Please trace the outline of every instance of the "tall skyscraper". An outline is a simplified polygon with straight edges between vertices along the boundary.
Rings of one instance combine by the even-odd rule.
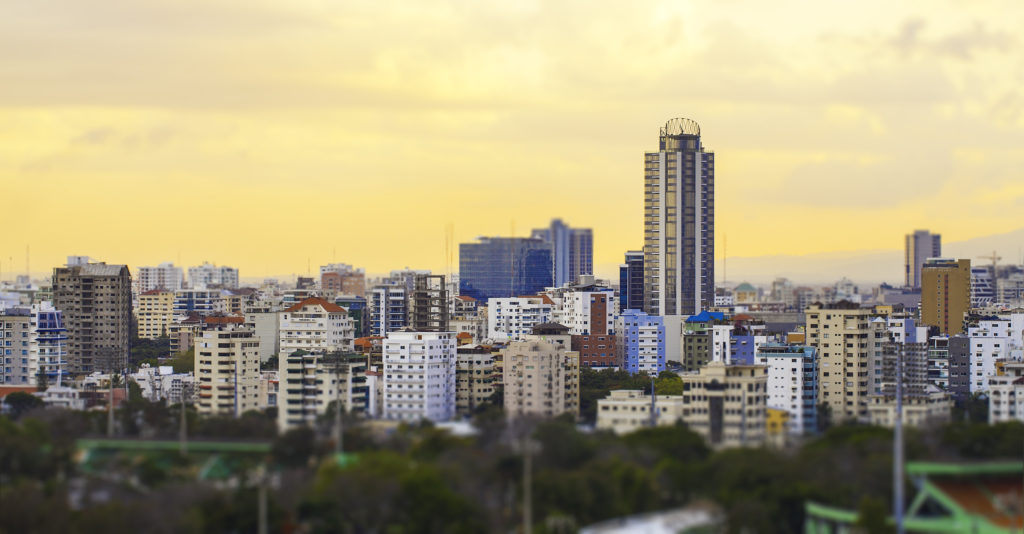
[[[629,309],[644,310],[644,251],[626,251],[624,263],[620,265],[619,303],[620,312]]]
[[[905,286],[915,288],[921,288],[921,268],[927,259],[941,257],[941,234],[932,234],[927,230],[917,230],[912,234],[906,234],[905,239]]]
[[[553,285],[552,263],[552,244],[541,239],[531,238],[494,238],[481,237],[478,243],[464,243],[459,245],[459,294],[483,301],[492,298],[506,298],[514,296],[533,295]]]
[[[644,228],[645,312],[654,315],[691,315],[714,304],[714,153],[705,151],[701,141],[699,124],[689,119],[677,118],[669,121],[660,129],[659,151],[644,154]]]
[[[560,219],[553,219],[549,228],[535,229],[530,236],[552,244],[553,278],[555,287],[560,287],[568,283],[576,283],[581,276],[593,274],[593,234],[590,228],[571,228]]]
[[[951,259],[933,258],[926,261],[921,270],[921,322],[926,325],[939,327],[942,334],[953,335],[962,333],[964,316],[970,311],[971,299],[971,263],[969,259]]]

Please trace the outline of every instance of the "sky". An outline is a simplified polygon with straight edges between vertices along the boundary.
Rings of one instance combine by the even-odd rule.
[[[356,264],[373,274],[406,267],[446,271],[445,234],[450,224],[456,243],[487,235],[524,235],[554,218],[594,230],[597,274],[609,274],[625,251],[642,245],[642,153],[657,149],[659,127],[673,116],[699,121],[705,146],[716,153],[716,256],[744,257],[900,248],[904,234],[920,227],[939,232],[950,242],[1019,229],[1024,199],[1024,7],[1018,2],[563,1],[558,2],[251,0],[7,0],[0,4],[0,186],[8,232],[0,242],[0,277],[24,269],[28,245],[32,271],[46,272],[72,254],[136,266],[172,261],[187,266],[206,261],[238,267],[242,277],[299,273],[331,261]]]

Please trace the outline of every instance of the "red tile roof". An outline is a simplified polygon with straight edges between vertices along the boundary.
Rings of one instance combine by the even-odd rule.
[[[211,316],[204,318],[204,324],[227,324],[231,323],[240,324],[244,323],[244,317],[240,316]]]
[[[325,311],[333,313],[346,313],[345,309],[322,298],[316,297],[310,297],[284,310],[286,312],[299,312],[304,306],[311,305],[320,305]]]

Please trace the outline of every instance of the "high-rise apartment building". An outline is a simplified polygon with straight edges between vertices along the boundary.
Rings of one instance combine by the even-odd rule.
[[[73,373],[111,372],[125,368],[128,361],[132,315],[131,275],[126,265],[108,265],[102,262],[54,268],[53,289],[54,307],[63,312],[63,318],[68,331],[67,343],[69,371]]]
[[[953,335],[962,333],[964,317],[970,311],[971,301],[971,263],[969,259],[953,260],[955,259],[933,258],[925,261],[921,269],[921,321],[923,325],[937,326],[942,334]]]
[[[239,280],[238,269],[225,266],[217,267],[219,266],[204,262],[202,265],[188,268],[189,282],[191,288],[198,289],[203,289],[215,287],[226,289],[236,289],[239,285]]]
[[[560,219],[554,219],[548,228],[533,230],[530,237],[540,239],[552,245],[553,284],[556,287],[578,282],[581,276],[593,274],[593,234],[590,228],[571,228]]]
[[[139,267],[138,271],[139,285],[139,293],[143,293],[154,290],[161,290],[173,292],[182,288],[184,283],[184,278],[183,269],[179,267],[175,267],[173,263],[169,262],[164,262],[155,267]]]
[[[138,300],[138,306],[135,310],[138,337],[144,339],[154,339],[164,336],[169,336],[170,328],[174,321],[174,314],[175,292],[161,289],[151,289],[140,294]]]
[[[668,121],[660,130],[659,151],[644,154],[644,229],[645,311],[652,315],[691,315],[714,305],[714,154],[703,148],[699,125],[692,120],[679,118]]]
[[[508,418],[527,415],[538,415],[544,417],[554,417],[568,412],[578,417],[580,400],[579,387],[580,377],[579,354],[552,343],[538,340],[511,343],[502,351],[503,359],[504,406]]]
[[[370,291],[368,304],[369,310],[369,335],[383,337],[389,333],[404,328],[408,325],[408,291],[404,285],[377,285]]]
[[[789,415],[786,424],[787,432],[797,435],[817,433],[818,361],[815,349],[811,347],[786,345],[766,345],[758,348],[755,356],[756,364],[765,366],[767,370],[767,407],[785,410]]]
[[[279,360],[278,427],[281,432],[303,426],[314,427],[318,417],[324,415],[332,403],[339,402],[344,413],[366,413],[369,391],[366,381],[367,358],[357,354],[338,354],[326,355],[319,351],[311,352],[303,351],[282,354]]]
[[[487,324],[487,339],[498,342],[515,341],[521,341],[532,333],[533,327],[550,321],[554,304],[548,296],[527,296],[508,298],[496,298],[491,300],[487,308],[488,315]]]
[[[453,332],[427,332],[401,331],[388,333],[383,345],[383,415],[385,419],[411,421],[426,419],[437,422],[450,420],[456,413],[456,338]]]
[[[905,286],[913,288],[922,288],[922,267],[927,259],[941,257],[941,234],[932,234],[927,230],[917,230],[913,233],[905,235]]]
[[[627,251],[625,254],[624,263],[620,265],[619,302],[619,312],[629,309],[644,310],[644,251]]]
[[[496,376],[494,357],[489,347],[477,346],[457,347],[456,392],[456,407],[459,414],[465,416],[472,416],[478,408],[489,402],[495,390],[495,383],[501,383],[500,376]]]
[[[66,355],[66,330],[63,324],[62,313],[47,302],[40,302],[28,307],[16,307],[0,309],[0,381],[0,385],[36,386],[45,383],[51,384],[59,383],[63,375]]]
[[[805,310],[806,343],[818,351],[818,403],[829,406],[832,421],[836,423],[847,421],[866,420],[868,416],[867,405],[867,395],[873,392],[873,384],[871,379],[872,363],[880,346],[876,347],[876,339],[887,339],[886,321],[872,321],[872,310],[844,303],[823,306],[819,304],[812,305]]]
[[[242,317],[219,316],[205,318],[202,329],[197,333],[194,342],[194,367],[198,383],[198,394],[197,409],[200,414],[232,415],[237,417],[247,411],[258,409],[260,373],[259,342],[251,325],[245,324]]]
[[[663,318],[659,316],[652,316],[638,310],[628,310],[615,319],[615,331],[618,355],[617,359],[624,370],[633,374],[643,371],[653,375],[665,370],[666,360],[666,332]]]
[[[493,298],[506,298],[514,296],[535,294],[553,285],[553,248],[551,243],[535,238],[519,238],[481,237],[477,243],[464,243],[459,245],[459,294],[483,301]]]

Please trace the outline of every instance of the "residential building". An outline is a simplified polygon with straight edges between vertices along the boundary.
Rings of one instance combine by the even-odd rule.
[[[32,342],[30,346],[30,361],[32,365],[29,370],[37,380],[38,385],[43,378],[48,383],[54,383],[59,386],[67,372],[67,330],[64,324],[62,312],[54,307],[50,302],[43,301],[33,304],[30,309],[31,329]],[[6,366],[6,349],[4,358]]]
[[[211,316],[203,319],[203,327],[195,336],[195,374],[198,385],[197,411],[204,415],[230,415],[238,417],[246,411],[258,409],[260,372],[259,343],[251,326],[244,324],[243,317],[229,316]]]
[[[905,286],[913,288],[922,288],[922,267],[928,258],[941,258],[941,234],[933,234],[926,230],[917,230],[913,233],[905,236]]]
[[[391,332],[405,328],[408,324],[408,310],[407,291],[404,286],[394,285],[379,285],[372,288],[369,299],[370,318],[369,323],[370,336],[384,337]]]
[[[534,326],[551,321],[554,303],[548,296],[541,296],[527,296],[504,298],[493,298],[488,302],[487,339],[497,342],[510,341],[521,341],[530,334]]]
[[[1024,362],[1008,362],[1003,365],[1001,374],[990,376],[988,380],[989,400],[989,424],[996,424],[1005,422],[1018,421],[1024,422]]]
[[[644,310],[644,252],[640,251],[626,251],[624,259],[624,263],[620,265],[619,292],[619,311],[622,312],[628,309]]]
[[[788,433],[796,435],[812,434],[818,431],[817,411],[819,370],[816,351],[813,347],[782,345],[766,345],[758,348],[755,358],[757,364],[767,368],[767,396],[766,407],[787,411],[786,429]]]
[[[245,322],[253,326],[255,336],[259,341],[259,357],[261,363],[267,362],[271,357],[280,354],[280,321],[281,313],[275,312],[249,312],[245,314]]]
[[[456,335],[451,332],[431,332],[397,331],[388,333],[383,345],[383,415],[384,419],[411,421],[426,419],[436,422],[449,420],[455,415],[456,401]]]
[[[188,272],[189,284],[192,289],[210,289],[214,288],[231,289],[239,288],[239,282],[238,269],[225,266],[218,267],[205,261],[202,265],[194,267],[189,267]]]
[[[578,282],[583,275],[593,275],[593,234],[590,228],[571,228],[560,219],[554,219],[548,228],[532,230],[531,237],[543,240],[552,245],[553,285],[557,287]]]
[[[151,289],[140,294],[138,300],[138,306],[135,310],[135,317],[137,324],[137,334],[140,339],[155,339],[169,335],[171,325],[174,321],[174,313],[175,292],[159,289]]]
[[[192,403],[195,395],[195,379],[193,373],[174,373],[172,366],[163,366],[153,367],[146,363],[142,363],[138,371],[128,376],[139,386],[142,397],[152,402],[171,404],[180,404],[184,395],[186,403]]]
[[[477,243],[464,243],[459,245],[459,294],[483,301],[496,298],[507,298],[519,295],[535,294],[553,285],[552,260],[553,252],[551,244],[541,239],[521,238],[481,237]]]
[[[194,347],[194,341],[197,334],[202,328],[203,324],[203,318],[198,314],[190,314],[185,316],[177,316],[169,328],[170,345],[168,357],[172,357],[179,353],[185,352]]]
[[[495,383],[501,381],[495,374],[494,357],[490,348],[477,345],[457,347],[456,382],[456,409],[458,414],[462,416],[471,416],[482,406],[490,402],[495,390]]]
[[[337,295],[333,300],[335,304],[347,310],[349,317],[353,319],[355,333],[357,337],[362,337],[368,335],[370,317],[368,301],[365,297],[359,296],[353,296]]]
[[[306,299],[280,312],[278,337],[281,355],[288,355],[298,350],[321,353],[353,350],[354,332],[354,325],[346,310],[321,298],[316,297]]]
[[[159,290],[172,293],[182,288],[184,284],[184,276],[182,268],[176,267],[170,262],[164,262],[155,267],[139,267],[138,271],[139,289],[140,294],[150,291]]]
[[[692,315],[714,304],[714,153],[704,150],[699,126],[695,121],[678,118],[668,121],[660,130],[659,151],[644,154],[644,227],[645,311],[651,315]]]
[[[623,369],[633,374],[640,372],[646,372],[650,374],[657,374],[665,369],[666,357],[666,334],[665,321],[663,317],[651,315],[638,310],[626,310],[615,320],[615,332],[617,344],[618,357]]]
[[[216,314],[222,314],[227,313],[224,301],[221,298],[220,291],[216,289],[181,289],[174,293],[173,312],[176,315],[184,315],[195,313],[203,317]]]
[[[603,399],[598,400],[596,427],[599,430],[609,430],[619,435],[654,426],[672,426],[683,420],[685,406],[682,395],[657,395],[654,402],[654,416],[651,415],[651,396],[639,390],[613,390]]]
[[[940,258],[927,259],[921,269],[921,322],[926,325],[937,326],[942,334],[953,335],[962,333],[965,315],[970,311],[971,299],[971,267],[969,259],[956,260]]]
[[[970,326],[967,333],[970,345],[970,393],[981,393],[987,391],[989,379],[997,373],[997,366],[1012,360],[1013,351],[1014,333],[1011,321],[999,319],[988,319],[979,321],[974,325]]]
[[[904,427],[912,427],[937,426],[950,422],[952,403],[949,394],[933,386],[929,386],[923,394],[905,397],[902,401],[902,423]],[[893,395],[875,395],[870,397],[868,424],[892,428],[895,424],[895,419],[897,411],[897,403]]]
[[[31,361],[32,339],[32,320],[29,308],[18,307],[0,309],[0,335],[2,346],[2,358],[0,368],[0,384],[9,386],[14,385],[36,386],[36,378],[34,370],[35,364]]]
[[[55,308],[63,312],[63,319],[68,332],[67,348],[70,373],[91,373],[95,371],[110,372],[126,368],[128,360],[132,314],[131,275],[125,265],[108,265],[103,262],[55,268],[53,278],[53,303]]]
[[[712,448],[761,446],[765,441],[765,431],[767,392],[767,368],[759,365],[728,365],[718,362],[712,362],[701,368],[698,375],[689,374],[681,375],[683,383],[683,419],[689,428],[702,436]]]
[[[949,422],[952,404],[949,394],[931,383],[928,375],[929,359],[929,344],[928,340],[900,342],[895,340],[883,343],[882,393],[870,395],[868,409],[869,413],[868,422],[875,425],[893,427],[897,411],[897,386],[901,384],[903,424],[907,426],[920,426],[945,423]]]
[[[572,337],[568,328],[557,323],[543,323],[534,326],[528,334],[524,335],[522,341],[541,341],[553,344],[564,350],[571,350],[572,342]]]
[[[533,340],[511,343],[502,350],[503,364],[504,405],[507,417],[512,418],[526,416],[554,417],[567,412],[579,417],[579,354],[545,341]]]
[[[992,273],[991,266],[973,266],[971,269],[971,309],[983,308],[992,305],[997,299],[995,284],[995,279]]]
[[[355,268],[351,265],[340,263],[332,263],[320,267],[320,286],[325,295],[332,295],[339,294],[352,296],[365,297],[366,289],[365,271],[361,268]]]
[[[867,419],[867,395],[873,391],[869,369],[879,348],[875,345],[875,334],[884,335],[886,331],[886,321],[872,322],[872,310],[843,302],[827,305],[813,304],[805,310],[806,343],[817,350],[819,361],[819,394],[818,403],[828,405],[833,423]]]
[[[283,353],[279,359],[277,404],[278,410],[278,430],[282,432],[304,426],[315,428],[317,419],[327,413],[332,403],[340,403],[344,413],[349,414],[355,413],[362,414],[366,413],[369,394],[369,389],[366,382],[367,360],[362,355],[337,353],[325,355],[321,348],[310,351],[303,350]]]

